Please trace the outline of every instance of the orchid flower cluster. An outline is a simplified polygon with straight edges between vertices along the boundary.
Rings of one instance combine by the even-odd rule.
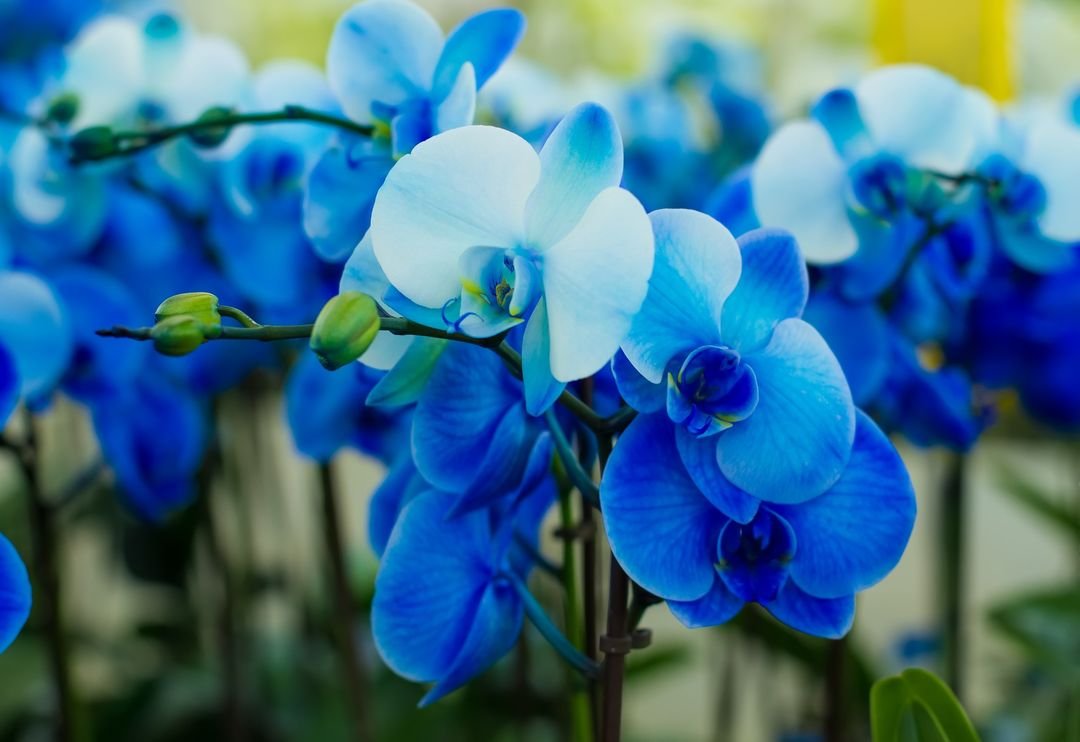
[[[596,649],[560,632],[527,586],[533,567],[551,567],[540,553],[541,527],[557,502],[564,532],[574,531],[571,489],[602,517],[624,603],[605,639],[609,659],[635,627],[625,612],[627,579],[691,628],[725,623],[751,602],[798,631],[836,639],[851,630],[857,594],[883,579],[901,559],[914,523],[915,493],[899,456],[879,425],[921,443],[969,447],[986,422],[971,382],[1024,389],[1030,364],[1058,351],[1057,341],[1027,330],[1059,321],[1080,230],[1071,202],[1080,130],[1065,119],[1002,119],[984,96],[924,67],[888,68],[821,98],[809,120],[786,124],[770,136],[767,106],[725,75],[721,53],[700,41],[682,40],[663,71],[607,105],[584,101],[523,115],[514,100],[531,92],[499,71],[526,30],[522,14],[505,8],[479,13],[445,35],[428,13],[404,0],[364,0],[346,12],[333,30],[324,73],[304,63],[280,61],[253,73],[235,46],[160,13],[142,23],[109,15],[57,36],[43,54],[64,62],[42,73],[28,51],[26,85],[4,92],[0,273],[0,422],[17,406],[41,412],[58,390],[88,407],[102,450],[134,512],[155,521],[186,505],[211,434],[210,401],[255,369],[287,369],[286,413],[298,450],[321,462],[352,446],[386,463],[389,474],[370,500],[370,542],[381,561],[371,615],[375,642],[384,661],[401,676],[432,685],[422,703],[434,702],[492,665],[516,643],[527,615],[561,655],[588,677],[597,674]],[[26,572],[7,542],[0,540],[0,646],[15,635],[30,609]],[[996,332],[1003,312],[1016,320],[1017,343],[1045,348],[1010,365],[999,347],[975,339]],[[96,335],[103,328],[135,324],[157,306],[155,327],[141,334],[166,355]],[[313,350],[294,361],[271,345],[206,341],[307,337]]]

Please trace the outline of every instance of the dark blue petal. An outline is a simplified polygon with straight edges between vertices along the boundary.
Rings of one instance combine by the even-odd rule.
[[[804,592],[789,579],[775,601],[763,605],[777,619],[795,629],[811,635],[837,640],[847,634],[854,622],[855,608],[855,600],[853,595],[827,599],[813,597]]]
[[[463,64],[471,63],[475,71],[477,89],[481,88],[511,54],[523,35],[525,28],[525,17],[519,10],[503,8],[479,13],[463,21],[447,38],[436,67],[432,89],[432,99],[439,102],[448,94]]]
[[[382,557],[391,534],[401,512],[413,499],[430,487],[420,478],[410,455],[406,452],[392,464],[385,478],[373,494],[369,503],[368,520],[368,533],[370,546],[378,557]]]
[[[866,404],[876,396],[888,373],[890,364],[889,335],[886,319],[876,304],[869,302],[856,304],[847,301],[831,290],[813,293],[809,301],[803,318],[821,333],[842,367],[856,405]]]
[[[705,497],[680,464],[674,436],[674,427],[664,414],[639,415],[621,436],[608,463],[600,487],[602,510],[606,531],[614,554],[631,578],[656,595],[669,599],[691,601],[703,597],[713,584],[716,539],[726,519]]]
[[[449,675],[469,637],[482,602],[499,567],[492,547],[488,513],[479,511],[449,521],[445,516],[452,499],[445,493],[432,490],[418,496],[404,508],[387,544],[376,582],[372,613],[372,628],[376,647],[384,661],[398,674],[415,681],[435,682]]]
[[[23,627],[29,617],[32,601],[30,580],[26,568],[11,543],[4,536],[0,535],[0,653],[7,649]]]
[[[14,359],[4,346],[0,343],[0,430],[2,430],[15,407],[19,398],[19,386]]]
[[[815,499],[794,506],[774,506],[774,510],[788,521],[796,534],[798,547],[791,565],[791,578],[804,590],[817,597],[834,598],[854,594],[879,582],[898,562],[905,549],[914,524],[916,507],[914,491],[902,460],[892,445],[870,418],[860,411],[857,416],[856,436],[851,458],[842,476],[833,487]]]
[[[739,613],[745,603],[729,590],[717,575],[709,592],[702,598],[692,601],[667,601],[670,611],[682,623],[689,628],[703,628],[723,624]]]
[[[717,463],[717,437],[701,438],[696,436],[679,426],[676,432],[676,440],[680,457],[688,473],[704,495],[724,514],[738,523],[749,523],[757,512],[761,501],[735,486],[723,475]]]
[[[741,524],[730,521],[725,525],[719,537],[717,547],[717,571],[729,590],[744,601],[765,603],[775,599],[788,577],[788,567],[797,549],[796,537],[790,525],[781,517],[766,509],[762,509],[749,524]]]
[[[635,369],[620,349],[612,359],[611,367],[619,392],[625,401],[638,412],[645,413],[657,412],[665,409],[667,390],[666,383],[651,383]]]

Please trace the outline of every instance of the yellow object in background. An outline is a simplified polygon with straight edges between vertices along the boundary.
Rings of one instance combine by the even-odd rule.
[[[1013,97],[1015,82],[1015,49],[1014,44],[1015,0],[876,0],[873,40],[878,60],[882,63],[917,62],[932,65],[954,76],[963,82],[980,87],[997,100],[1003,101]]]

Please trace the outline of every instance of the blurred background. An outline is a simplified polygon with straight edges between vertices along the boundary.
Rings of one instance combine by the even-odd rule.
[[[131,740],[213,738],[222,680],[219,662],[227,652],[250,695],[246,734],[254,739],[346,739],[329,622],[330,605],[316,491],[319,469],[296,456],[276,383],[256,376],[220,401],[220,475],[211,482],[216,537],[197,536],[200,513],[181,515],[160,530],[135,523],[107,493],[113,482],[106,474],[65,515],[61,553],[64,611],[71,630],[76,682],[93,709],[95,738]],[[529,29],[518,56],[542,64],[585,92],[648,74],[671,35],[689,29],[746,50],[745,78],[766,90],[775,121],[798,114],[824,89],[851,81],[878,63],[911,60],[930,62],[1005,101],[1060,96],[1080,82],[1080,2],[1069,0],[532,0],[514,3],[528,14]],[[1061,514],[1080,514],[1080,440],[1045,436],[1007,411],[972,453],[964,633],[968,638],[966,704],[992,740],[1076,739],[1080,729],[1080,633],[1074,605],[1080,592],[1080,535]],[[791,634],[775,637],[775,626],[754,615],[732,627],[691,632],[679,626],[663,608],[653,608],[644,621],[655,633],[654,648],[635,656],[625,705],[629,740],[795,740],[820,726],[824,645]],[[561,676],[555,660],[529,629],[530,640],[478,686],[431,710],[411,710],[421,692],[378,669],[370,643],[366,647],[383,739],[557,739],[551,708]],[[937,504],[948,455],[901,446],[920,496],[920,514],[910,547],[894,574],[861,597],[852,645],[859,658],[848,674],[852,703],[864,703],[870,680],[912,664],[936,665],[938,652],[934,567],[937,556]],[[234,38],[255,63],[293,56],[321,64],[330,33],[347,0],[186,0],[172,5],[201,30]],[[48,701],[40,630],[35,623],[0,659],[0,739],[41,739],[37,715]],[[358,594],[369,598],[377,562],[367,545],[366,501],[385,473],[380,465],[356,453],[343,453],[332,472],[343,496],[349,574]],[[45,487],[59,488],[99,458],[82,409],[61,401],[43,419]],[[18,546],[28,542],[15,462],[0,457],[0,527]],[[447,27],[492,3],[469,0],[416,0]],[[523,722],[499,689],[529,687]],[[221,590],[227,591],[228,620],[219,613]],[[227,563],[228,584],[215,578]]]

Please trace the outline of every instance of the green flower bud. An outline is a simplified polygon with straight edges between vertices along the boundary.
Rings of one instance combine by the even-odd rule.
[[[207,126],[198,128],[188,133],[188,138],[197,146],[208,149],[217,147],[225,141],[231,132],[232,128],[230,124],[223,124],[219,126]],[[197,119],[198,123],[209,123],[226,119],[232,115],[232,111],[225,107],[213,107],[203,112]]]
[[[156,350],[160,353],[171,356],[182,356],[191,353],[204,343],[206,338],[202,324],[192,316],[180,315],[166,318],[156,323],[150,333]]]
[[[93,126],[79,131],[71,138],[69,143],[72,155],[75,159],[90,160],[101,159],[110,155],[116,151],[112,129],[107,126]]]
[[[63,93],[55,98],[50,102],[46,112],[46,118],[51,121],[64,125],[70,124],[78,114],[79,106],[79,97],[73,93]]]
[[[155,312],[155,321],[160,322],[168,317],[187,316],[197,320],[208,333],[214,328],[219,328],[221,324],[221,317],[218,310],[219,306],[219,299],[214,294],[203,292],[189,292],[179,294],[168,298],[159,305]]]
[[[380,329],[380,318],[375,301],[368,295],[353,291],[348,291],[335,296],[326,303],[316,319],[310,340],[310,347],[325,368],[335,370],[356,360],[367,350]]]

